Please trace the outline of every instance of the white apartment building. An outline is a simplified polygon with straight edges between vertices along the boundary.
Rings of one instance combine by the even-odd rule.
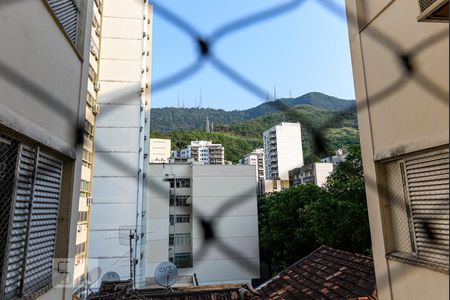
[[[310,183],[322,187],[326,182],[328,176],[333,172],[334,166],[332,163],[312,163],[289,171],[290,187],[296,186],[302,184],[308,184]]]
[[[256,181],[262,181],[265,179],[265,175],[264,154],[264,149],[262,148],[258,148],[260,149],[256,149],[249,153],[245,155],[240,159],[239,163],[243,165],[248,165],[255,166],[256,177]]]
[[[171,141],[170,139],[166,139],[150,138],[149,141],[150,145],[149,152],[150,157],[149,160],[150,163],[167,162],[169,162],[169,160],[171,156]]]
[[[191,143],[188,147],[174,152],[174,158],[193,158],[197,161],[206,164],[217,165],[221,165],[225,164],[224,151],[224,147],[220,144],[215,144],[210,141],[191,141]]]
[[[86,108],[89,61],[89,50],[91,35],[92,1],[50,1],[2,1],[0,12],[0,41],[0,199],[2,216],[0,223],[0,299],[70,299],[73,291],[74,259],[78,253],[76,244],[80,245],[77,231],[79,223],[78,212],[83,203],[79,203],[83,150],[86,137],[85,122],[92,110]]]
[[[164,261],[173,261],[179,268],[179,284],[194,284],[194,274],[199,285],[206,284],[248,282],[253,278],[259,278],[259,250],[257,204],[254,174],[254,168],[249,166],[207,165],[196,163],[178,163],[176,164],[151,164],[147,178],[149,193],[146,199],[145,217],[146,227],[146,243],[142,245],[143,260],[145,264],[145,281],[147,286],[152,286],[154,282],[153,274],[157,265]],[[213,239],[205,242],[201,219],[211,221],[214,231]],[[231,206],[224,210],[228,202]]]
[[[345,152],[341,149],[337,149],[335,152],[335,155],[330,156],[322,158],[320,160],[321,163],[331,163],[333,164],[333,168],[336,169],[339,164],[340,163],[346,160],[348,153],[343,153]]]
[[[97,288],[103,279],[110,278],[130,279],[130,264],[128,238],[123,241],[121,235],[129,230],[138,237],[141,233],[137,224],[141,224],[142,212],[142,202],[145,196],[144,179],[147,171],[149,155],[150,80],[151,58],[152,6],[146,1],[103,1],[103,17],[100,42],[101,46],[99,81],[98,85],[100,112],[96,124],[95,159],[93,174],[93,202],[91,210],[91,221],[89,235],[89,255],[88,268],[101,267],[102,277],[92,288]],[[136,274],[140,269],[139,250],[133,252],[133,260],[136,264]]]
[[[263,139],[265,158],[265,175],[267,180],[289,180],[289,170],[303,166],[303,155],[301,135],[301,127],[300,123],[291,123],[283,122],[271,128],[263,133]]]

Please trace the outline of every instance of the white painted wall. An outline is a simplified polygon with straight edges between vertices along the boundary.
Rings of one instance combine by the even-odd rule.
[[[150,56],[141,53],[150,51],[151,40],[143,37],[144,33],[150,36],[148,20],[150,12],[149,5],[144,1],[113,0],[115,1],[104,1],[99,79],[100,83],[99,99],[100,113],[97,118],[95,149],[95,161],[93,171],[93,203],[91,213],[88,268],[99,265],[104,273],[111,271],[117,272],[122,279],[129,279],[129,255],[125,255],[129,249],[128,245],[123,245],[119,242],[120,228],[138,225],[142,208],[140,202],[144,194],[143,175],[147,171],[143,153],[148,153],[149,111],[150,106],[149,91],[145,86],[150,83],[150,74],[145,71]],[[141,96],[140,88],[145,88]],[[139,273],[140,265],[136,268]]]
[[[147,224],[147,243],[145,247],[146,280],[150,280],[156,267],[160,262],[168,260],[169,208],[169,184],[162,181],[165,174],[176,174],[176,178],[191,177],[192,189],[177,189],[177,194],[192,192],[192,235],[193,267],[188,269],[180,269],[180,275],[191,275],[196,274],[200,284],[235,282],[248,282],[251,278],[259,278],[259,252],[257,206],[254,167],[250,166],[194,165],[186,163],[181,164],[150,164],[148,181],[149,193],[147,200],[146,220]],[[212,241],[206,252],[202,252],[203,242],[203,235],[200,223],[200,217],[214,221],[217,241]],[[231,202],[237,203],[226,210],[219,208]],[[236,253],[232,255],[223,251],[224,245]]]

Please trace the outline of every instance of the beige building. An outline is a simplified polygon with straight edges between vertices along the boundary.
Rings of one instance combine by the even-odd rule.
[[[300,168],[296,168],[289,171],[289,177],[290,187],[291,187],[303,184],[313,184],[318,186],[323,187],[326,182],[328,177],[333,171],[333,163],[313,163],[305,165]]]
[[[94,122],[92,108],[86,108],[89,63],[89,52],[93,1],[88,0],[76,1],[2,1],[0,11],[1,24],[0,29],[0,172],[1,228],[0,299],[70,299],[73,291],[73,278],[77,272],[76,259],[83,255],[76,245],[83,245],[85,238],[80,235],[79,211],[87,212],[87,203],[80,201],[80,178],[89,178],[81,164],[84,158],[82,132],[84,127],[84,144],[89,143],[86,137],[91,128],[85,122]]]
[[[150,154],[149,162],[152,163],[165,162],[169,162],[169,160],[171,156],[171,140],[169,139],[164,139],[150,138],[149,144],[150,142],[149,156]]]
[[[73,277],[74,287],[74,293],[78,295],[84,295],[86,292],[86,283],[88,251],[88,238],[90,214],[90,209],[92,201],[92,174],[94,158],[94,148],[96,117],[99,112],[98,97],[98,79],[101,42],[100,44],[102,17],[103,0],[93,1],[93,9],[91,27],[91,35],[89,51],[88,84],[86,102],[83,150],[80,190],[76,244],[75,265]]]
[[[358,111],[358,116],[374,261],[379,299],[449,299],[449,179],[448,175],[449,161],[448,147],[449,139],[449,115],[448,94],[449,72],[448,1],[378,0],[346,0],[348,14],[350,43]],[[411,55],[412,76],[407,75],[398,53]],[[387,91],[397,80],[405,80],[387,93],[381,95],[379,91]],[[396,48],[378,33],[380,33],[398,45]],[[445,23],[431,22],[442,17],[444,15]],[[441,4],[445,9],[438,10]],[[409,61],[403,55],[403,61]]]
[[[141,235],[140,228],[137,224],[142,224],[142,202],[146,192],[143,182],[148,170],[149,148],[151,62],[152,6],[148,1],[103,0],[103,8],[100,43],[101,44],[100,69],[98,77],[98,100],[101,112],[96,120],[95,163],[93,171],[91,217],[89,232],[88,266],[89,270],[100,266],[102,271],[99,279],[91,288],[97,289],[102,281],[114,278],[140,280],[141,259],[138,247],[132,254],[133,274],[130,274],[129,239],[129,231],[135,237]]]

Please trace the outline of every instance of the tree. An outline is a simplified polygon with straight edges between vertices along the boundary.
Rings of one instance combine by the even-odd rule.
[[[261,258],[265,263],[282,267],[291,264],[323,244],[343,250],[362,253],[370,253],[371,248],[369,226],[364,184],[364,179],[359,146],[351,146],[346,162],[342,162],[329,178],[323,189],[314,185],[303,185],[265,196],[259,198],[259,213],[260,235]]]

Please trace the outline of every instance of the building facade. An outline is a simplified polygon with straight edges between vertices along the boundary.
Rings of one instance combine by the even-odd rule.
[[[254,168],[247,166],[235,166],[207,165],[196,163],[160,164],[151,164],[147,181],[149,192],[146,202],[145,218],[147,235],[146,242],[142,247],[143,259],[146,265],[145,278],[147,287],[154,285],[153,275],[157,265],[164,261],[172,261],[178,266],[180,275],[178,283],[191,284],[195,281],[200,284],[248,282],[253,278],[259,278],[259,251],[257,205],[254,172]],[[205,242],[202,223],[206,219],[214,224],[214,238]],[[227,210],[222,209],[229,202],[236,203]]]
[[[171,140],[169,139],[162,139],[150,138],[149,142],[150,144],[149,153],[150,157],[149,162],[152,163],[165,162],[169,162],[169,160],[171,156]]]
[[[101,48],[99,80],[98,84],[100,113],[96,121],[95,162],[93,173],[93,202],[91,208],[91,221],[89,233],[89,252],[88,269],[100,267],[102,271],[101,277],[92,288],[97,288],[103,280],[111,278],[129,279],[131,275],[138,285],[140,268],[139,249],[132,252],[132,263],[129,256],[129,238],[140,236],[140,227],[142,216],[142,202],[145,195],[144,179],[147,171],[149,155],[149,141],[151,60],[152,6],[146,1],[103,1],[102,27],[100,40]]]
[[[448,112],[449,78],[448,1],[374,0],[346,0],[352,61],[356,94],[362,156],[378,295],[378,299],[449,299],[449,277],[448,273],[449,259],[449,175],[449,117]],[[379,35],[374,36],[374,32],[380,33],[396,44],[395,48]],[[402,84],[388,90],[400,78],[404,80]],[[402,62],[410,62],[408,70],[403,67]],[[444,23],[437,22],[440,18]]]
[[[75,246],[82,244],[79,239],[79,210],[86,211],[86,203],[79,202],[82,173],[83,147],[86,138],[85,121],[92,118],[87,107],[87,88],[89,65],[89,50],[91,35],[92,1],[10,1],[1,4],[0,15],[0,37],[2,44],[0,52],[0,192],[2,217],[0,222],[1,228],[0,299],[70,299],[73,292],[73,278],[77,274],[76,259],[83,253]]]
[[[224,152],[224,147],[220,144],[215,144],[210,141],[191,141],[191,144],[186,148],[173,152],[173,156],[176,158],[194,158],[195,160],[204,164],[221,165],[225,164]]]
[[[332,163],[311,163],[313,164],[308,164],[300,168],[296,168],[289,171],[289,177],[290,187],[291,187],[303,184],[313,184],[322,187],[326,182],[328,176],[333,172],[334,166]]]
[[[265,158],[265,175],[267,180],[289,180],[289,170],[303,166],[303,155],[301,135],[301,127],[300,123],[291,123],[283,122],[271,128],[263,133],[263,139]]]
[[[90,213],[90,208],[92,201],[92,174],[94,158],[94,149],[96,118],[99,112],[98,97],[98,80],[100,53],[100,42],[102,18],[103,0],[93,1],[93,10],[92,14],[90,47],[89,56],[88,79],[84,130],[82,163],[80,189],[76,243],[75,265],[73,277],[74,293],[78,295],[83,295],[87,293],[86,288],[87,269],[88,249],[88,240]]]

